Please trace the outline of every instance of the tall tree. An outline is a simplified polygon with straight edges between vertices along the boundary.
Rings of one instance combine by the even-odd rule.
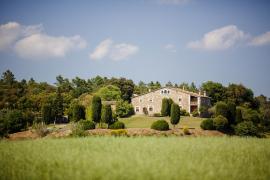
[[[202,90],[207,92],[207,94],[211,99],[211,103],[215,104],[216,102],[221,101],[225,101],[226,99],[226,89],[222,84],[210,81],[206,81],[208,82],[203,83],[201,87],[202,87]]]
[[[170,108],[169,99],[165,98],[163,98],[162,101],[161,115],[164,116],[168,116],[170,111],[169,108]]]
[[[97,123],[98,123],[102,122],[100,121],[101,117],[101,112],[102,106],[101,99],[100,97],[95,95],[94,97],[93,95],[92,103],[92,107],[91,105],[92,111],[92,120]]]
[[[170,117],[171,123],[175,128],[175,125],[179,123],[180,119],[180,108],[178,104],[173,103],[171,106],[171,112]]]
[[[110,105],[105,105],[102,107],[102,111],[101,118],[102,122],[106,123],[107,125],[108,123],[108,128],[114,121],[112,115],[112,110]]]
[[[61,118],[62,118],[62,117],[64,113],[63,102],[63,98],[61,94],[59,87],[57,90],[56,96],[54,102],[54,107],[55,115],[56,119]]]
[[[15,83],[15,78],[13,73],[9,70],[8,70],[2,74],[2,79],[3,83],[11,86],[12,85]]]

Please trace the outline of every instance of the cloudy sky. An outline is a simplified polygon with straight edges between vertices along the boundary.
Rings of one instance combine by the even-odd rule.
[[[77,1],[68,0],[48,1],[7,1],[1,0],[0,5],[0,71],[11,70],[19,80],[23,78],[28,79],[32,77],[38,81],[47,81],[51,83],[55,83],[55,77],[60,74],[69,78],[77,76],[84,78],[90,78],[98,75],[110,77],[125,77],[130,78],[137,82],[141,80],[148,82],[152,80],[164,83],[170,81],[178,83],[183,82],[194,82],[198,85],[209,80],[220,82],[227,86],[229,82],[236,83],[241,83],[254,90],[256,95],[263,94],[270,96],[270,1],[254,0],[226,0],[222,1],[212,0],[135,0],[111,1],[107,0]]]

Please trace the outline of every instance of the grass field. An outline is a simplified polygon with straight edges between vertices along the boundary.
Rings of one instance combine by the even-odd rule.
[[[189,179],[235,179],[239,180],[270,179],[270,139],[244,138],[230,137],[185,138],[169,137],[145,137],[135,138],[121,137],[117,138],[111,137],[88,137],[86,138],[46,139],[19,141],[0,141],[0,179],[103,179]]]
[[[135,115],[128,118],[120,118],[119,120],[125,123],[126,127],[129,128],[150,128],[152,123],[157,120],[162,119],[163,119],[169,122],[170,120],[170,118],[168,117],[152,117],[141,115]],[[200,128],[200,124],[203,119],[203,118],[192,117],[186,116],[182,116],[180,119],[180,123],[175,127],[177,128],[185,126],[188,126],[189,128],[193,128],[197,129]],[[170,123],[169,123],[171,128],[172,127]]]

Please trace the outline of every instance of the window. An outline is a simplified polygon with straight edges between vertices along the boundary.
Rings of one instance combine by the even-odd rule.
[[[170,92],[168,89],[167,93],[169,94]]]
[[[142,102],[142,99],[139,99],[139,102]]]
[[[167,94],[167,90],[164,90],[164,94]]]
[[[153,102],[153,99],[151,98],[148,100],[151,102]]]
[[[164,93],[162,89],[161,94],[163,94]]]
[[[149,112],[153,111],[153,107],[149,107]]]
[[[181,100],[183,99],[179,98],[179,102],[181,102]]]
[[[141,108],[137,107],[135,108],[135,112],[139,112],[139,109]]]

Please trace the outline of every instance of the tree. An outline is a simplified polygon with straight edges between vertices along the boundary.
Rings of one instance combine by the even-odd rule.
[[[121,93],[120,89],[116,86],[112,85],[108,85],[108,86],[103,87],[98,90],[97,95],[101,97],[101,99],[108,101],[117,100],[119,100],[121,97]]]
[[[101,99],[100,97],[95,95],[94,97],[93,95],[92,103],[92,107],[91,105],[92,111],[92,121],[97,122],[95,123],[100,123],[101,116],[101,112],[102,106]]]
[[[179,123],[180,119],[180,109],[179,105],[175,104],[174,102],[171,106],[171,115],[170,113],[171,119],[171,125],[172,123],[175,128],[175,125]]]
[[[213,124],[216,129],[217,130],[219,131],[223,131],[227,130],[228,126],[228,122],[227,118],[221,115],[218,115],[218,116],[214,118],[213,123]]]
[[[165,86],[168,87],[173,87],[173,85],[170,81],[168,82],[167,82]]]
[[[217,116],[221,115],[225,117],[228,117],[228,107],[226,103],[221,101],[219,102],[217,102],[215,108],[215,116]]]
[[[131,104],[126,101],[120,100],[121,101],[117,101],[116,106],[116,115],[120,117],[128,117],[134,114],[134,109],[132,105],[133,104]]]
[[[225,96],[226,90],[226,89],[222,84],[210,81],[206,81],[208,82],[203,83],[201,87],[202,87],[202,90],[207,92],[207,95],[211,98],[211,102],[214,104],[219,101],[224,101],[226,98],[226,94]]]
[[[168,100],[169,105],[168,110],[168,114],[170,117],[171,113],[171,107],[174,102],[170,97]]]
[[[235,124],[236,108],[236,105],[234,103],[230,102],[228,102],[227,105],[227,110],[228,110],[227,114],[227,118],[229,122],[230,126],[232,124]]]
[[[241,107],[236,107],[235,120],[235,121],[237,124],[243,121],[242,112]]]
[[[134,86],[134,84],[132,80],[129,80],[125,78],[122,78],[118,79],[113,79],[111,80],[113,85],[114,85],[120,88],[121,94],[121,98],[125,101],[131,102],[131,98],[133,94],[135,84]]]
[[[42,114],[41,112],[42,116],[42,121],[46,124],[48,124],[52,122],[54,118],[52,112],[52,110],[51,105],[47,104],[44,104],[42,107]]]
[[[81,120],[81,119],[85,119],[85,107],[82,105],[76,104],[75,106],[74,104],[72,117],[73,121],[77,122]]]
[[[226,94],[228,101],[233,102],[237,105],[244,105],[244,104],[249,107],[253,107],[252,106],[254,102],[253,94],[252,90],[247,88],[241,84],[230,84],[227,89]]]
[[[14,74],[9,70],[8,70],[2,74],[2,80],[4,84],[10,85],[10,86],[14,84],[15,80]]]
[[[169,99],[165,98],[162,99],[162,104],[161,115],[164,116],[168,116],[170,111],[169,109],[170,107],[169,103]]]
[[[56,119],[61,118],[62,118],[62,117],[64,113],[63,102],[63,98],[61,94],[60,90],[58,87],[57,92],[54,102],[54,107],[55,117]]]
[[[108,124],[108,129],[109,127],[109,125],[113,124],[114,122],[112,115],[112,110],[110,105],[104,105],[102,109],[101,120],[107,124]]]

